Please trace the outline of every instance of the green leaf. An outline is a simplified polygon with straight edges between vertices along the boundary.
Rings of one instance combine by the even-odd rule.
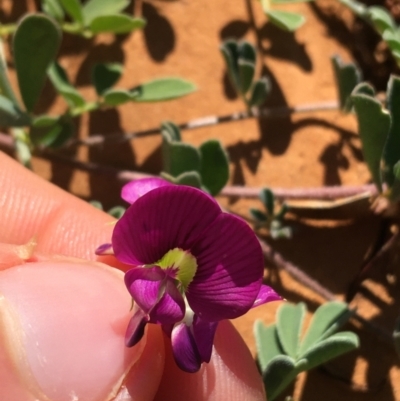
[[[202,183],[213,196],[218,194],[226,184],[229,178],[229,160],[226,152],[219,140],[208,140],[201,145],[199,149],[201,155],[200,176],[201,174]]]
[[[124,214],[126,210],[127,209],[121,206],[116,206],[110,209],[109,209],[107,213],[113,217],[117,219],[120,219]]]
[[[65,17],[64,11],[61,5],[60,4],[59,0],[42,0],[42,10],[46,13],[54,18],[59,21],[62,21]]]
[[[301,361],[296,364],[294,360],[288,356],[284,355],[279,355],[272,360],[268,365],[266,369],[263,373],[263,379],[266,390],[268,401],[273,401],[296,377],[303,369],[305,361]]]
[[[319,307],[314,314],[308,329],[301,343],[299,351],[300,358],[314,344],[324,339],[336,331],[348,320],[352,313],[349,309],[347,304],[343,302],[334,301],[332,302],[328,302]]]
[[[172,141],[166,133],[162,132],[163,143],[162,145],[163,161],[164,171],[174,177],[178,177],[180,174],[191,171],[200,171],[200,152],[192,145],[180,142]]]
[[[352,99],[357,117],[358,123],[358,129],[362,144],[362,148],[365,160],[371,173],[373,179],[380,192],[382,190],[381,177],[381,164],[382,154],[389,131],[391,123],[391,119],[389,113],[383,109],[381,103],[375,99],[365,95],[354,95]]]
[[[14,36],[13,45],[15,64],[21,95],[24,103],[28,111],[32,111],[45,83],[47,71],[50,65],[56,57],[61,40],[61,32],[58,27],[52,19],[42,14],[29,14],[20,21]]]
[[[136,29],[142,29],[145,25],[145,20],[141,18],[134,18],[128,15],[124,14],[111,14],[109,15],[99,16],[91,21],[89,27],[92,33],[96,34],[106,32],[117,34],[121,34],[128,33]]]
[[[161,129],[164,134],[169,136],[167,137],[172,141],[181,141],[181,135],[179,127],[174,123],[170,121],[164,121],[161,125]]]
[[[390,30],[392,29],[388,29],[383,32],[382,37],[388,45],[393,54],[393,52],[400,52],[400,34],[397,30],[395,31]]]
[[[389,79],[386,98],[387,105],[391,118],[391,125],[384,148],[383,155],[383,181],[387,183],[390,188],[393,184],[395,179],[393,169],[394,165],[400,160],[400,86],[400,78],[392,75]]]
[[[161,172],[161,177],[175,184],[180,185],[184,185],[193,187],[201,189],[201,179],[199,173],[195,171],[189,171],[191,172],[187,172],[183,173],[176,177],[171,176],[171,175],[164,172]]]
[[[298,354],[300,339],[304,316],[305,316],[306,308],[305,304],[302,302],[296,305],[287,303],[281,305],[277,312],[277,320],[276,325],[280,343],[285,352],[292,358],[296,359]]]
[[[372,21],[373,25],[377,31],[381,34],[387,29],[396,29],[396,25],[391,15],[388,10],[383,7],[377,6],[368,7],[368,11],[369,17]]]
[[[103,211],[104,210],[103,206],[101,202],[97,200],[92,200],[88,203],[95,208]]]
[[[307,362],[305,369],[309,370],[341,355],[355,349],[359,346],[359,340],[357,335],[352,332],[340,332],[329,337],[309,348],[302,356]]]
[[[305,20],[304,16],[300,14],[285,11],[275,10],[265,10],[265,12],[268,17],[270,22],[282,29],[288,31],[294,31],[304,24]]]
[[[73,20],[83,25],[84,19],[82,6],[79,0],[59,0],[64,9]]]
[[[233,85],[236,90],[240,90],[240,83],[238,62],[239,56],[239,50],[237,42],[234,40],[227,40],[220,46],[220,50],[224,58],[227,68],[229,76]]]
[[[123,104],[127,102],[131,101],[131,95],[129,91],[122,89],[111,89],[106,91],[103,95],[104,99],[104,103],[109,106],[115,106]]]
[[[399,161],[394,165],[393,169],[394,177],[394,181],[389,193],[389,199],[393,202],[397,202],[400,198],[400,161]]]
[[[247,93],[251,86],[254,77],[256,57],[256,51],[253,45],[248,42],[242,41],[238,46],[239,57],[237,63],[238,67],[239,79],[240,84],[239,89],[243,95]]]
[[[69,119],[65,119],[64,117],[60,117],[54,124],[46,127],[32,127],[31,132],[31,137],[32,141],[35,145],[39,145],[45,147],[50,147],[55,149],[60,147],[64,145],[72,136],[74,132],[74,127],[72,123]]]
[[[239,60],[238,62],[239,74],[240,88],[240,92],[244,95],[247,93],[251,86],[253,79],[255,71],[255,64],[251,62],[243,60]]]
[[[372,97],[376,96],[375,95],[375,91],[374,87],[370,84],[366,82],[362,82],[358,84],[357,84],[354,89],[352,93],[352,95],[355,95],[362,94]]]
[[[48,71],[48,76],[56,90],[66,101],[70,107],[74,108],[77,107],[83,107],[85,104],[85,100],[79,92],[70,84],[67,76],[64,69],[57,63],[53,63]]]
[[[257,351],[257,356],[260,366],[262,373],[266,369],[271,360],[277,356],[284,354],[284,352],[279,342],[276,326],[274,324],[266,326],[259,320],[257,320],[254,325],[254,334],[256,343]]]
[[[0,95],[0,127],[21,127],[30,125],[31,121],[30,116],[22,111],[10,100],[2,95]]]
[[[252,218],[258,223],[262,223],[267,221],[268,219],[267,215],[258,209],[252,208],[250,208],[249,211]]]
[[[177,98],[188,95],[197,89],[195,85],[189,81],[179,78],[172,78],[166,78],[156,79],[143,84],[131,90],[133,97],[132,101],[139,102],[151,102],[168,100]]]
[[[11,132],[14,139],[15,147],[15,151],[17,158],[20,162],[22,164],[27,168],[31,168],[31,159],[32,157],[30,145],[30,141],[27,132],[23,129],[19,128],[15,128],[11,130]]]
[[[42,115],[35,118],[32,123],[32,126],[36,128],[43,128],[51,126],[56,124],[59,118],[59,116]]]
[[[111,88],[120,78],[123,71],[123,65],[119,63],[101,63],[95,65],[93,69],[92,76],[92,80],[96,89],[97,94],[100,96],[107,90]]]
[[[83,12],[84,18],[87,24],[88,24],[97,17],[120,13],[123,10],[130,4],[130,0],[89,0],[84,4],[83,8]]]
[[[351,94],[354,89],[360,82],[362,78],[361,73],[357,66],[353,63],[346,64],[341,60],[339,56],[333,56],[331,59],[333,65],[336,82],[339,94],[340,107],[343,111],[348,112],[352,109],[352,103],[350,99]]]
[[[274,204],[275,200],[273,192],[268,188],[262,188],[260,192],[259,197],[265,208],[266,208],[268,215],[272,217],[274,213]]]
[[[260,106],[264,103],[268,96],[271,90],[271,85],[270,80],[266,77],[262,77],[262,78],[256,81],[253,85],[249,102],[250,106]]]
[[[0,94],[9,99],[16,107],[20,108],[19,102],[12,88],[10,81],[9,82],[8,70],[5,58],[4,51],[3,41],[0,37]]]

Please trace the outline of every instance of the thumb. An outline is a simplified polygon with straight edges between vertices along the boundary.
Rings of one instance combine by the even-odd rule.
[[[113,399],[119,394],[127,391],[121,384],[134,388],[133,394],[124,396],[123,400],[152,400],[161,378],[164,351],[160,331],[151,329],[143,342],[131,349],[124,347],[124,332],[129,319],[130,296],[124,289],[122,272],[99,263],[68,259],[27,263],[0,270],[0,368],[0,399],[10,401],[69,401],[73,400],[102,401]],[[140,376],[130,373],[127,381],[126,376],[133,366],[134,372],[141,372]]]

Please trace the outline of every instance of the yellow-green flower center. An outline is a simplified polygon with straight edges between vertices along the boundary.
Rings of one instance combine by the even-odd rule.
[[[174,268],[172,269],[177,269],[177,279],[182,285],[185,291],[193,279],[193,278],[197,270],[197,262],[195,257],[189,252],[183,250],[179,248],[174,248],[166,253],[155,265],[157,265],[163,269]]]

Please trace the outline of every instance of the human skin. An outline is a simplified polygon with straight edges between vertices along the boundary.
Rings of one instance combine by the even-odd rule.
[[[93,251],[100,244],[110,241],[113,225],[109,216],[36,176],[0,152],[0,384],[0,399],[10,401],[106,401],[115,399],[119,401],[174,400],[265,400],[262,382],[251,355],[244,342],[230,323],[226,321],[220,323],[216,335],[211,361],[194,374],[185,373],[175,366],[168,341],[157,326],[149,325],[144,339],[135,347],[128,349],[124,346],[124,331],[130,316],[130,297],[123,284],[123,266],[111,257],[96,258]],[[32,244],[25,248],[20,246],[28,243]]]

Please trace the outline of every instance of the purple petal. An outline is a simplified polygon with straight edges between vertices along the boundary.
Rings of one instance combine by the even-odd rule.
[[[200,369],[201,363],[201,359],[194,339],[189,327],[182,323],[174,327],[172,331],[171,339],[172,349],[175,361],[178,366],[183,370],[187,372],[192,373],[196,372]]]
[[[140,341],[144,334],[145,325],[149,322],[147,317],[142,310],[138,309],[134,314],[129,322],[125,336],[125,342],[127,347],[131,347],[135,345]]]
[[[236,318],[249,310],[252,306],[259,292],[263,274],[264,263],[262,251],[256,236],[249,226],[242,220],[234,216],[223,213],[218,218],[207,230],[207,235],[202,237],[191,250],[192,254],[197,258],[198,268],[195,276],[188,288],[187,295],[188,302],[195,313],[206,320],[211,321]]]
[[[111,243],[105,243],[96,248],[95,253],[95,254],[99,256],[106,255],[112,255],[114,254],[113,250],[112,245]]]
[[[122,199],[131,204],[135,202],[139,198],[148,192],[152,190],[160,187],[169,185],[173,185],[173,184],[163,179],[156,177],[146,178],[132,181],[123,186],[121,193]]]
[[[150,323],[168,324],[172,324],[180,321],[183,319],[185,312],[185,305],[184,300],[181,294],[170,277],[166,279],[165,289],[165,293],[158,302],[150,313]]]
[[[152,190],[140,198],[128,208],[124,215],[116,224],[113,232],[112,241],[115,254],[119,260],[125,263],[135,265],[152,264],[158,261],[170,250],[178,247],[184,250],[190,250],[205,231],[208,233],[208,228],[222,212],[216,202],[203,192],[195,188],[184,186],[170,185]]]
[[[137,267],[129,270],[125,275],[125,283],[130,294],[137,305],[148,315],[158,301],[162,284],[166,276],[165,270],[164,272],[160,267],[146,268]]]
[[[193,330],[193,335],[202,361],[208,363],[210,360],[212,352],[214,338],[218,322],[207,322],[195,315],[192,326]]]
[[[272,288],[266,285],[261,285],[261,286],[260,290],[252,307],[253,308],[266,303],[283,299],[280,295],[275,292]]]

